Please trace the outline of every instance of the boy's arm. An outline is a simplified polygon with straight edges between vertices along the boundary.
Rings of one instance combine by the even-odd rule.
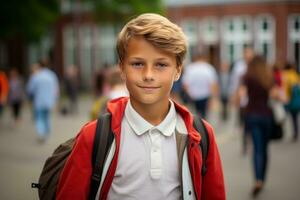
[[[209,139],[209,147],[208,154],[206,162],[207,170],[205,176],[203,177],[202,194],[201,199],[204,200],[224,200],[226,199],[225,192],[224,180],[222,166],[220,157],[214,134],[213,129],[208,123],[204,121],[205,127],[207,128]]]
[[[92,171],[92,164],[91,160],[96,126],[96,121],[93,121],[84,126],[80,132],[77,136],[72,152],[67,160],[59,179],[58,185],[56,193],[56,199],[61,200],[59,199],[66,200],[64,199],[84,200],[88,199],[89,194],[90,190],[90,183]]]

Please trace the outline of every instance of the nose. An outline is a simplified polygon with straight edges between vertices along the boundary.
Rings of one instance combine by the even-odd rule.
[[[154,73],[152,67],[148,66],[146,66],[145,68],[144,66],[143,73],[143,80],[146,81],[150,81],[154,80]]]

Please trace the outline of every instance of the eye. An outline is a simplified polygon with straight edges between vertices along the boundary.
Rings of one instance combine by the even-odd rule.
[[[131,66],[135,68],[139,68],[143,66],[144,64],[141,62],[134,62],[130,63]]]
[[[168,65],[169,64],[160,62],[155,65],[159,68],[164,68],[168,66]]]

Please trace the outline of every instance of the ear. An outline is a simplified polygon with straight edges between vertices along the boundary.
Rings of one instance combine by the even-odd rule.
[[[126,79],[125,70],[124,66],[122,62],[118,62],[120,63],[118,64],[120,69],[122,81],[123,79],[125,82]]]
[[[178,81],[181,75],[183,66],[181,65],[176,67],[176,72],[174,81]]]

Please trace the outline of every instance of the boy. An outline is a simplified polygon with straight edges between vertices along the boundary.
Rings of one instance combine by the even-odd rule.
[[[120,68],[129,93],[129,98],[119,98],[108,103],[108,110],[112,115],[111,127],[115,137],[108,153],[96,199],[155,199],[159,200],[166,199],[194,199],[221,200],[225,199],[223,175],[220,159],[212,128],[206,121],[205,123],[209,138],[209,149],[206,163],[207,171],[203,178],[201,174],[202,157],[199,145],[201,138],[193,126],[193,116],[187,109],[171,101],[169,97],[173,82],[179,79],[182,69],[182,63],[186,53],[187,45],[186,39],[181,29],[167,19],[157,14],[143,14],[127,23],[118,36],[117,47]],[[60,177],[56,195],[58,199],[88,199],[92,169],[91,158],[96,125],[95,121],[84,126],[79,134],[73,151],[68,159]]]

